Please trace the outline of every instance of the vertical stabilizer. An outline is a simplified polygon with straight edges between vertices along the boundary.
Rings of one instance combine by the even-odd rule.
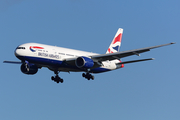
[[[121,45],[121,41],[123,32],[123,29],[121,28],[119,28],[114,38],[107,51],[106,54],[110,53],[114,53],[119,51]]]

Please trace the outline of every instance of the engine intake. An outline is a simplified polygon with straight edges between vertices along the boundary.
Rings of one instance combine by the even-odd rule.
[[[21,66],[21,71],[25,74],[32,75],[37,73],[38,72],[38,68],[35,64],[27,63],[23,63]]]
[[[78,57],[75,62],[76,66],[79,68],[89,68],[93,67],[94,63],[95,62],[91,59],[87,57]]]

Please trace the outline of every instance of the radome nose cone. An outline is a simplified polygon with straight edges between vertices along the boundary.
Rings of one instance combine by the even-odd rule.
[[[17,48],[14,52],[15,56],[17,56]]]
[[[17,48],[14,52],[14,53],[16,57],[21,55],[19,53],[18,51],[19,51]]]
[[[20,60],[21,60],[21,51],[18,49],[17,48],[14,52],[15,56]]]

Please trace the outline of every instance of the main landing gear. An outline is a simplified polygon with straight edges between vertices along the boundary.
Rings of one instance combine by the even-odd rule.
[[[89,80],[91,79],[94,80],[94,76],[89,73],[85,73],[87,74],[83,73],[82,76]]]
[[[57,75],[54,77],[53,75],[51,78],[54,82],[59,83],[59,82],[63,83],[63,79],[61,79],[58,75],[59,72],[57,71],[53,72]]]

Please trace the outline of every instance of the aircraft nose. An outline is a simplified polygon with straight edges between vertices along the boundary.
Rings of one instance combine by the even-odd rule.
[[[23,54],[24,49],[25,51],[25,47],[18,46],[15,50],[14,53],[16,57],[24,55]]]
[[[16,48],[14,52],[14,53],[16,57],[20,55],[17,48]]]

